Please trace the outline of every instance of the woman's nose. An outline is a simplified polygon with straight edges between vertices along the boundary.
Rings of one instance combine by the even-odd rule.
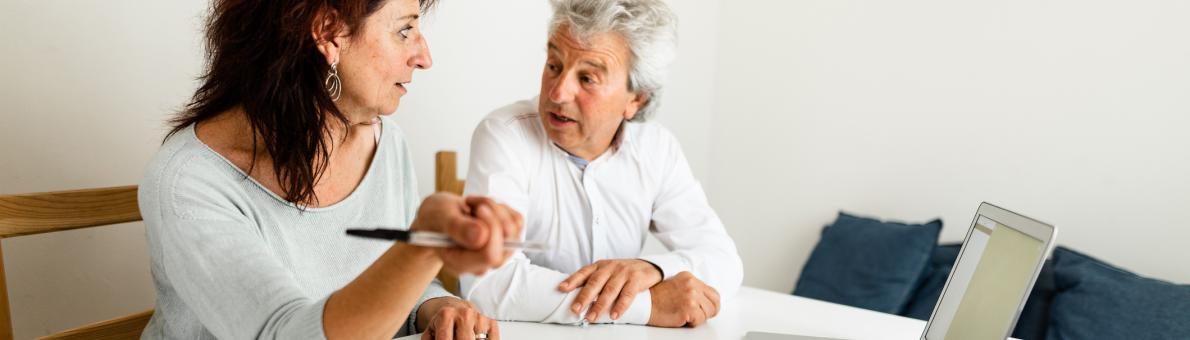
[[[426,41],[424,37],[419,39],[419,42],[417,50],[411,57],[409,61],[409,66],[420,69],[429,69],[433,63],[431,54]]]

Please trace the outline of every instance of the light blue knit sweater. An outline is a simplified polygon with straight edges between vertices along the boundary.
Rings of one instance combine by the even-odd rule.
[[[342,201],[329,207],[307,209],[303,212],[259,184],[199,140],[192,126],[180,131],[167,140],[150,163],[139,188],[139,205],[145,222],[151,258],[151,270],[156,289],[156,311],[141,339],[325,339],[322,323],[323,308],[330,294],[346,285],[389,248],[392,242],[347,237],[344,230],[350,227],[393,226],[407,228],[420,204],[410,154],[402,133],[389,118],[382,118],[383,131],[371,167],[356,190]],[[450,295],[436,282],[426,290],[397,336],[414,333],[413,324],[417,309],[425,300]]]

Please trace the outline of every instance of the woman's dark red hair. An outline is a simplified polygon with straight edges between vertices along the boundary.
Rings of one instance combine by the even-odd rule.
[[[243,109],[260,145],[266,149],[285,199],[302,207],[318,202],[313,187],[324,171],[329,152],[325,136],[330,129],[350,124],[323,86],[330,69],[325,57],[318,49],[312,33],[316,23],[330,21],[350,34],[358,31],[366,19],[390,0],[215,0],[205,28],[207,71],[200,79],[202,83],[182,112],[171,120],[171,135],[193,124],[202,122],[238,106]],[[418,0],[423,13],[435,4],[435,0]],[[254,145],[253,168],[258,153]]]

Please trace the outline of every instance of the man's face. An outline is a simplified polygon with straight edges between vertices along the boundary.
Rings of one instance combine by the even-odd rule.
[[[539,102],[539,110],[545,130],[552,141],[570,153],[591,161],[608,149],[614,136],[622,121],[633,117],[644,101],[644,97],[628,91],[628,73],[632,56],[625,41],[619,34],[605,33],[594,35],[583,41],[578,40],[570,34],[569,26],[564,25],[557,28],[548,43],[548,55],[542,75]]]

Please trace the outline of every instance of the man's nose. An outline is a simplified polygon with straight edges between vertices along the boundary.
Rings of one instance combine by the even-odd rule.
[[[570,74],[563,73],[561,76],[554,79],[548,97],[553,103],[564,103],[572,101],[577,88],[577,82]]]

